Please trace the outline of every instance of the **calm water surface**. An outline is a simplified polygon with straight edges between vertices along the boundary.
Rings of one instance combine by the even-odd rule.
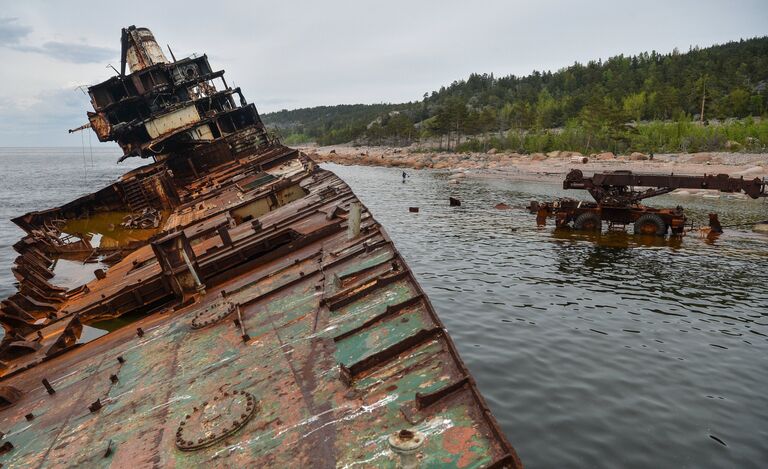
[[[446,172],[410,171],[406,184],[401,183],[401,169],[327,166],[344,179],[386,228],[432,300],[496,416],[527,467],[735,468],[768,467],[768,238],[741,231],[729,231],[712,245],[692,235],[679,242],[650,243],[630,236],[594,237],[553,235],[551,228],[536,229],[533,217],[520,208],[533,199],[545,199],[564,194],[556,185],[474,179],[450,186]],[[105,185],[140,162],[115,165],[117,151],[96,151],[92,164],[87,150],[85,176],[81,149],[0,149],[0,297],[13,292],[10,268],[15,255],[10,246],[23,234],[6,219],[26,212],[58,205]],[[768,219],[768,204],[751,201],[668,196],[655,202],[671,206],[683,204],[697,221],[705,221],[707,211],[718,211],[723,224]],[[448,207],[448,196],[461,198],[462,207]],[[502,212],[492,208],[499,201],[514,207]],[[420,206],[420,214],[407,213],[409,206]]]

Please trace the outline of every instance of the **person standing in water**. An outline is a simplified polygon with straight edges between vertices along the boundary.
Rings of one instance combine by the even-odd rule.
[[[402,176],[402,182],[405,183],[406,181],[406,179],[407,175],[405,171],[403,171]]]

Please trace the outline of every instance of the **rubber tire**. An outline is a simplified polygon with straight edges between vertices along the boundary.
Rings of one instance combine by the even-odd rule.
[[[584,212],[576,217],[574,224],[574,229],[579,231],[602,232],[602,221],[600,217],[596,213],[592,212]]]
[[[665,236],[668,229],[667,225],[659,215],[652,213],[646,213],[637,218],[634,224],[634,234],[639,235],[648,235]],[[655,230],[650,231],[651,226],[655,226]],[[644,225],[648,231],[643,231]]]

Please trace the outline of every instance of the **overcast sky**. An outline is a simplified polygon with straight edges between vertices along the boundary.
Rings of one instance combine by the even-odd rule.
[[[653,50],[668,52],[676,47],[685,52],[691,45],[703,46],[768,34],[768,0],[646,0],[642,1],[600,0],[482,0],[294,1],[125,1],[5,1],[0,16],[0,146],[81,146],[81,136],[67,134],[66,130],[84,123],[89,102],[76,87],[101,82],[115,73],[107,65],[119,68],[120,28],[132,24],[151,28],[161,45],[170,44],[177,58],[196,52],[208,54],[213,67],[226,69],[228,82],[242,87],[248,99],[263,112],[328,104],[409,101],[473,72],[524,75],[534,70],[555,70],[574,62]]]

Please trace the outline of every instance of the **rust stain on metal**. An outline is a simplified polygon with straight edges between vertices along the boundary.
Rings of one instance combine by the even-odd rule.
[[[537,225],[544,226],[548,217],[555,217],[557,228],[573,227],[578,230],[599,232],[606,221],[610,230],[623,230],[628,224],[634,224],[634,233],[646,235],[665,235],[668,231],[675,236],[684,233],[687,219],[681,206],[672,209],[651,207],[640,204],[642,200],[671,192],[677,189],[704,189],[730,193],[742,192],[753,199],[768,196],[765,182],[759,178],[749,179],[731,177],[725,174],[696,176],[634,173],[630,171],[617,171],[598,173],[586,178],[581,170],[574,169],[567,174],[563,184],[564,189],[586,189],[593,197],[595,202],[580,201],[569,198],[562,198],[554,202],[532,202],[528,208],[531,213],[536,214]],[[710,214],[709,230],[714,234],[723,232],[717,214]]]
[[[114,184],[59,207],[23,215],[13,220],[27,234],[13,246],[19,254],[13,269],[19,290],[1,303],[0,320],[6,332],[0,347],[0,430],[5,433],[0,459],[4,467],[54,466],[150,466],[393,467],[399,462],[387,439],[400,428],[424,437],[418,448],[422,464],[445,467],[521,467],[520,461],[496,422],[429,301],[385,232],[342,180],[268,134],[253,104],[247,103],[239,89],[228,87],[222,72],[212,69],[206,56],[168,61],[147,28],[124,29],[121,74],[88,89],[94,109],[87,125],[104,141],[117,141],[127,157],[153,158],[153,162],[128,173]],[[85,282],[74,285],[56,285],[56,264],[67,261],[83,265]]]

